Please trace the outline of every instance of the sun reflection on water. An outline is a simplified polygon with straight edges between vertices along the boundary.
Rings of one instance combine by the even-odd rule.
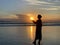
[[[31,28],[30,32],[31,34],[31,39],[33,39],[33,27],[31,25],[30,29]]]
[[[33,40],[34,38],[34,33],[35,31],[34,26],[30,26],[28,31],[28,35],[29,39]]]

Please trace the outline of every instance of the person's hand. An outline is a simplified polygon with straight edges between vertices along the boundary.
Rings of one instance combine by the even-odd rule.
[[[36,24],[36,23],[33,19],[33,23]]]
[[[35,23],[34,19],[33,21],[32,19],[33,23]]]
[[[33,19],[32,22],[35,22]]]

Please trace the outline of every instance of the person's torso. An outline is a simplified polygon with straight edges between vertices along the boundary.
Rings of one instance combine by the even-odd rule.
[[[41,20],[37,20],[36,26],[38,27],[42,27],[42,21]]]

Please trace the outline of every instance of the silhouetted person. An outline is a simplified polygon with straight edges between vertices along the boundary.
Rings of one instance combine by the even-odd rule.
[[[40,15],[38,15],[38,20],[35,22],[34,20],[33,23],[36,24],[36,30],[35,39],[33,43],[35,45],[36,45],[36,40],[38,40],[38,44],[40,45],[40,41],[42,40],[42,19],[41,21],[42,16]]]

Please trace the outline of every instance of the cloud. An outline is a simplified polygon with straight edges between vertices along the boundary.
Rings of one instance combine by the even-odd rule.
[[[29,4],[37,5],[44,4],[53,4],[45,1],[33,0],[24,0],[30,3]]]
[[[29,23],[33,21],[30,20],[30,16],[21,14],[16,14],[17,18],[18,16],[18,21],[22,22],[25,23],[23,22],[27,23],[28,22]]]
[[[17,16],[13,14],[8,14],[10,15],[2,15],[4,16],[0,15],[0,19],[18,19],[18,17]]]
[[[60,6],[50,6],[54,8],[59,8],[60,10]]]
[[[55,2],[60,2],[60,0],[53,0],[54,3]],[[51,0],[51,1],[52,1],[52,0]]]
[[[58,8],[47,8],[47,10],[58,10]]]
[[[41,8],[39,9],[46,10],[60,10],[57,8]]]

